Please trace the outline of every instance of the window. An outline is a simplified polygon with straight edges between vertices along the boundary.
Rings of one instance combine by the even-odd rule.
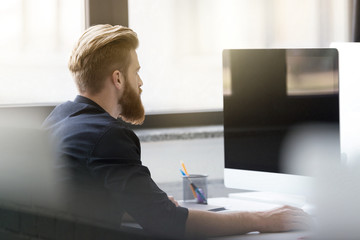
[[[128,0],[129,12],[129,26],[139,34],[140,46],[138,50],[139,59],[142,66],[140,73],[144,82],[142,99],[148,113],[211,111],[222,110],[222,50],[228,48],[318,47],[328,47],[331,42],[348,41],[350,36],[350,0],[182,0]],[[67,67],[68,58],[74,44],[85,27],[84,0],[13,0],[2,2],[0,6],[0,25],[2,32],[0,40],[0,105],[25,104],[54,104],[74,98],[77,91]],[[101,14],[114,14],[102,10]],[[121,14],[122,8],[115,14]]]
[[[0,40],[1,55],[0,56],[0,105],[15,104],[31,104],[58,103],[69,99],[73,99],[76,93],[76,89],[71,76],[67,68],[67,63],[70,53],[75,42],[80,35],[84,28],[84,5],[82,0],[14,0],[10,1],[2,1],[0,8],[0,28],[2,32]]]
[[[140,46],[138,50],[139,60],[142,66],[140,74],[144,82],[142,98],[147,112],[184,112],[218,110],[222,110],[222,50],[229,48],[264,48],[329,47],[331,42],[349,41],[350,35],[350,1],[336,0],[193,0],[154,0],[150,1],[138,0],[129,0],[129,26],[137,32],[140,40]]]

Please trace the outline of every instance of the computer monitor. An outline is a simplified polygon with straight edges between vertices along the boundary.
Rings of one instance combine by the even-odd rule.
[[[335,142],[339,143],[339,100],[338,53],[336,49],[228,49],[223,51],[223,69],[224,139],[225,161],[224,178],[225,186],[231,188],[308,196],[313,182],[311,177],[292,169],[283,167],[282,160],[285,142],[292,130],[311,125],[330,125],[335,128]],[[340,144],[336,144],[336,153],[340,154]]]

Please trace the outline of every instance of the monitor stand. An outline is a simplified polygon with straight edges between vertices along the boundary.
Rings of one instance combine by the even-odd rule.
[[[306,197],[304,196],[295,195],[278,193],[272,192],[244,192],[242,193],[231,193],[229,194],[229,198],[254,201],[259,202],[276,204],[283,205],[288,205],[300,208],[304,207],[307,204]]]

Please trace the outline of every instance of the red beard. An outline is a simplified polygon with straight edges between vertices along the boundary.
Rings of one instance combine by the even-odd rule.
[[[126,122],[136,125],[140,125],[144,122],[145,118],[145,113],[143,105],[141,101],[140,94],[142,91],[139,87],[139,94],[137,94],[136,90],[132,89],[130,85],[125,81],[126,82],[124,91],[123,95],[119,101],[119,103],[122,107],[122,111],[120,117]]]

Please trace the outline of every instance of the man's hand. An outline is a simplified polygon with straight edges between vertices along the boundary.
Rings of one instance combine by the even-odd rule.
[[[171,200],[176,206],[177,208],[179,206],[178,202],[175,200],[173,196],[168,196],[169,200]]]
[[[271,210],[262,212],[258,212],[259,220],[260,218],[259,225],[259,232],[275,232],[297,230],[304,230],[309,229],[312,221],[311,217],[305,212],[301,209],[295,207],[287,206],[282,207]]]

